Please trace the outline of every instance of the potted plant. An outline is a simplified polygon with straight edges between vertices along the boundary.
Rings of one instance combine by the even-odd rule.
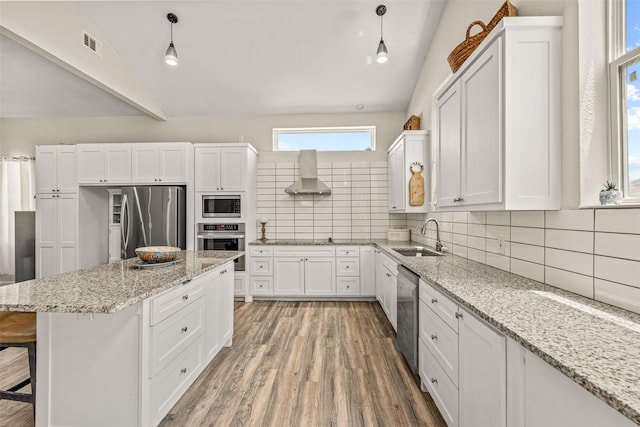
[[[604,184],[604,189],[599,192],[599,198],[601,205],[621,205],[623,196],[622,191],[621,191],[616,188],[616,183],[608,181]]]

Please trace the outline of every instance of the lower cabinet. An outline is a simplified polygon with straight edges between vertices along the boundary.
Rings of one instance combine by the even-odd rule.
[[[376,249],[372,246],[362,246],[360,249],[360,273],[359,277],[360,281],[360,296],[376,296],[376,274],[375,253]]]
[[[397,332],[397,263],[392,259],[377,249],[375,255],[376,269],[375,278],[376,284],[376,297],[393,327]]]
[[[233,330],[233,263],[230,262],[169,290],[112,314],[38,313],[38,356],[37,364],[38,376],[37,389],[36,426],[63,425],[122,426],[153,426],[158,424],[223,346],[231,345]]]
[[[506,427],[506,338],[439,291],[421,280],[419,286],[419,368],[422,384],[431,394],[448,426],[483,427]]]

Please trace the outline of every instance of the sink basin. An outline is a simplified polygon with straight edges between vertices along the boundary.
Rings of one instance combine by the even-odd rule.
[[[431,249],[426,248],[422,247],[416,247],[412,248],[394,248],[393,250],[399,253],[404,256],[412,257],[429,256],[443,256],[444,254]]]

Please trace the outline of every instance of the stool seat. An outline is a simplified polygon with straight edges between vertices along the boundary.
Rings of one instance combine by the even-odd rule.
[[[0,345],[4,343],[17,344],[36,342],[36,313],[32,312],[12,312],[0,311]]]

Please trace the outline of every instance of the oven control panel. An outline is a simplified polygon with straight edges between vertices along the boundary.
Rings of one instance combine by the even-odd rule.
[[[212,232],[231,231],[244,232],[244,224],[218,224],[201,223],[199,226],[199,231],[204,232]]]

